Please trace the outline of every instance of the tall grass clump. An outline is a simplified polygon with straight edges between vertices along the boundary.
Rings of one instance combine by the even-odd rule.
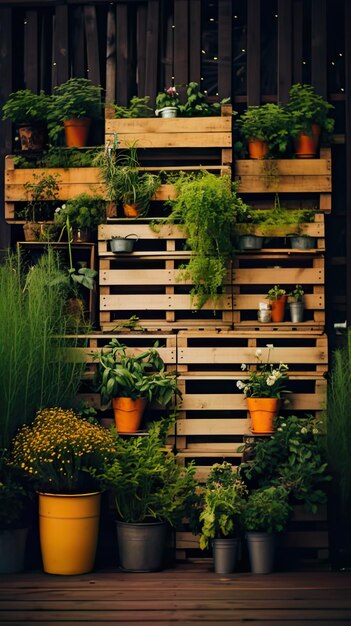
[[[72,406],[78,389],[84,366],[79,363],[71,363],[64,356],[63,348],[76,346],[78,339],[68,339],[64,337],[68,330],[72,331],[72,320],[66,315],[64,293],[67,284],[66,273],[60,269],[58,257],[50,250],[40,258],[36,265],[26,271],[19,256],[9,254],[0,268],[0,448],[7,448],[18,427],[33,420],[37,411],[42,408],[59,406],[64,408]]]
[[[348,329],[346,346],[334,350],[332,367],[328,384],[327,419],[327,453],[329,466],[335,481],[333,492],[337,491],[342,512],[351,511],[351,329]]]

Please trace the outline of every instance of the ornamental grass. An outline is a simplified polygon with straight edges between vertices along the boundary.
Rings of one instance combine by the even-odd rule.
[[[97,480],[92,477],[91,471],[100,469],[104,463],[108,463],[113,457],[116,451],[115,446],[111,433],[106,428],[85,419],[71,409],[49,408],[38,412],[32,425],[24,425],[13,440],[10,462],[11,466],[21,469],[24,474],[29,477],[36,490],[52,493],[78,493],[99,490],[100,486]]]

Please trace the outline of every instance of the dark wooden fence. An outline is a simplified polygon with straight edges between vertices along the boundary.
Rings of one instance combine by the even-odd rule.
[[[231,97],[234,108],[240,111],[248,105],[271,101],[286,101],[290,85],[295,82],[310,82],[334,104],[336,121],[333,161],[334,181],[333,212],[327,223],[328,237],[329,305],[329,324],[346,319],[351,323],[351,264],[349,242],[351,238],[351,135],[350,131],[351,113],[351,7],[348,0],[87,0],[0,0],[0,106],[11,91],[20,88],[43,89],[50,94],[53,87],[73,76],[85,76],[106,89],[106,100],[126,104],[132,95],[149,95],[152,104],[158,90],[173,83],[199,82],[208,96]],[[0,151],[1,169],[0,197],[3,198],[3,157],[14,150],[11,123],[2,122]],[[0,232],[0,248],[11,244],[11,231],[2,218]]]

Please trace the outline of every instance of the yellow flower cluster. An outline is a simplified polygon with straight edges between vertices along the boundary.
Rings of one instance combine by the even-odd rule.
[[[90,468],[98,468],[115,453],[115,448],[111,433],[106,429],[98,425],[93,424],[76,415],[74,411],[60,408],[51,408],[39,411],[32,425],[24,425],[13,441],[11,463],[36,480],[39,487],[73,490],[77,486],[81,473]]]

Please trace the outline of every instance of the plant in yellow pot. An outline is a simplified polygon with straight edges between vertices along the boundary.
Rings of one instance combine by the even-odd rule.
[[[143,415],[147,403],[156,402],[165,408],[172,407],[177,396],[181,398],[181,393],[177,386],[177,378],[175,372],[166,371],[164,362],[157,349],[157,341],[153,348],[134,352],[116,339],[112,339],[97,356],[99,360],[100,390],[102,403],[109,403],[112,399],[116,426],[118,433],[124,433],[137,432],[140,428]]]
[[[246,397],[248,409],[250,413],[251,423],[251,432],[258,434],[265,434],[274,432],[274,419],[278,413],[281,399],[284,393],[287,393],[285,385],[288,375],[288,365],[281,363],[269,363],[270,353],[273,348],[273,344],[267,344],[268,351],[267,360],[264,364],[262,357],[263,352],[260,348],[256,350],[257,366],[249,371],[247,379],[243,381],[239,380],[237,384],[238,389],[244,393]],[[247,371],[247,364],[242,364],[241,369]]]
[[[110,432],[104,428],[69,409],[47,408],[38,412],[32,424],[23,426],[14,439],[10,457],[10,465],[21,470],[24,475],[30,478],[34,488],[39,492],[39,519],[40,541],[44,569],[45,573],[70,575],[86,573],[93,569],[97,544],[100,508],[101,486],[91,472],[98,470],[115,455],[115,446]]]

